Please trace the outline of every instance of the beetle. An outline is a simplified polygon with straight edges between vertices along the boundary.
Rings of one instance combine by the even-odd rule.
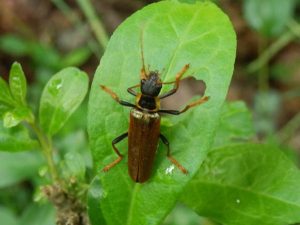
[[[103,168],[102,171],[106,172],[120,162],[123,158],[123,156],[117,148],[116,144],[124,139],[128,136],[128,172],[133,181],[138,183],[142,183],[148,180],[151,174],[156,151],[158,146],[159,138],[167,148],[167,157],[182,173],[187,174],[188,172],[170,153],[170,144],[166,137],[160,133],[160,125],[161,113],[166,114],[178,115],[185,112],[192,107],[202,104],[209,100],[209,96],[205,96],[187,105],[181,110],[172,110],[160,109],[160,100],[174,94],[178,90],[181,77],[186,73],[190,66],[189,64],[184,65],[183,67],[176,75],[175,81],[169,82],[161,82],[159,71],[150,71],[146,71],[143,52],[142,41],[141,44],[141,49],[142,67],[140,73],[140,83],[128,88],[127,91],[136,98],[135,105],[126,101],[121,100],[116,93],[104,85],[99,86],[116,101],[123,106],[127,107],[131,107],[129,127],[128,131],[115,138],[112,142],[113,149],[118,156],[118,158]],[[172,89],[165,93],[159,95],[162,87],[164,84],[174,84]],[[141,93],[138,93],[133,89],[140,88]]]

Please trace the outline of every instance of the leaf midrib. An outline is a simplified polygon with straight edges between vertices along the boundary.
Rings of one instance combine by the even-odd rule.
[[[58,100],[58,104],[56,104],[53,111],[53,115],[49,124],[49,133],[53,133],[53,126],[55,129],[55,123],[57,121],[53,119],[56,118],[57,113],[59,110],[59,109],[63,108],[62,106],[63,104],[63,96],[69,96],[70,95],[68,94],[73,92],[72,86],[74,85],[70,84],[69,83],[69,87],[63,95],[62,97],[61,95],[59,99]],[[71,81],[72,83],[77,82],[78,77],[76,76],[75,75],[73,79],[71,79]],[[67,114],[67,119],[72,112],[69,111]],[[61,123],[65,123],[66,120]],[[62,125],[58,126],[61,127],[61,126]]]
[[[173,63],[174,63],[175,57],[178,51],[182,45],[182,43],[184,40],[184,38],[190,30],[195,20],[198,16],[199,15],[199,11],[198,9],[195,13],[188,26],[181,36],[181,39],[179,35],[178,38],[179,41],[178,44],[173,53],[170,61],[168,64],[168,69],[166,74],[169,74],[170,69]],[[127,225],[131,225],[132,217],[133,213],[132,212],[134,207],[134,203],[136,199],[136,196],[138,192],[141,188],[141,185],[137,184],[135,184],[132,192],[131,199],[131,203],[129,207],[128,213]],[[173,26],[174,25],[170,21],[172,28]],[[147,25],[149,24],[145,25],[144,29],[147,29],[146,28]],[[175,33],[177,34],[176,30],[173,28]],[[171,20],[171,17],[167,17],[170,19],[168,20]]]
[[[192,25],[199,14],[199,10],[197,10],[194,15],[186,29],[181,36],[182,37],[178,36],[176,29],[175,29],[173,24],[172,17],[168,16],[168,18],[173,29],[177,36],[178,40],[178,44],[173,53],[169,63],[167,63],[168,67],[168,69],[166,73],[166,75],[170,74],[170,69],[174,63],[175,59],[175,57],[177,54],[178,50],[182,47],[182,43],[184,40],[187,34],[190,30]],[[168,77],[165,77],[165,81],[166,79]]]

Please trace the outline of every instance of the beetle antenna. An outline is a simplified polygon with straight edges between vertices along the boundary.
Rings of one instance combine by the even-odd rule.
[[[143,49],[144,49],[143,40],[143,30],[141,30],[140,40],[141,48],[141,52],[142,66],[141,73],[140,75],[141,79],[147,79],[147,72],[145,66],[144,54]]]

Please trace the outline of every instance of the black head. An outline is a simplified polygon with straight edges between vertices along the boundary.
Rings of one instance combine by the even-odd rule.
[[[159,77],[159,75],[157,71],[149,71],[151,72],[147,75],[146,79],[142,79],[141,82],[141,90],[142,94],[152,96],[154,97],[159,95],[160,91],[162,87],[162,83]]]

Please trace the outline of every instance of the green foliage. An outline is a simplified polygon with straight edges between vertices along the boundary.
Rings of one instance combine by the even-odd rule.
[[[1,103],[0,105],[5,104],[9,106],[13,105],[15,104],[13,98],[9,89],[9,87],[5,80],[2,80],[4,79],[0,77],[0,103]]]
[[[88,196],[88,212],[90,220],[93,225],[95,225],[99,224],[104,225],[106,224],[102,211],[101,206],[102,202],[101,199],[106,197],[106,192],[104,192],[102,188],[100,179],[97,176],[93,181],[93,182],[89,189]]]
[[[38,170],[45,162],[42,157],[38,152],[20,152],[16,153],[4,152],[0,152],[0,177],[1,175],[0,184],[0,188],[6,187],[14,184],[23,180],[36,176],[38,172]]]
[[[24,73],[20,64],[15,62],[12,66],[10,71],[9,78],[9,85],[11,93],[13,97],[17,102],[20,105],[25,105],[26,99],[27,88],[26,79]]]
[[[82,102],[88,90],[88,78],[86,74],[75,68],[66,68],[61,71],[53,76],[47,84],[43,92],[40,103],[39,117],[41,126],[46,133],[52,136],[61,129],[71,115],[78,107]]]
[[[41,104],[40,117],[43,122],[49,119],[50,126],[45,130],[41,129],[26,101],[26,96],[27,88],[26,79],[20,64],[14,63],[10,71],[9,78],[9,86],[1,77],[0,82],[1,91],[0,98],[0,112],[3,119],[0,123],[0,156],[0,188],[5,188],[27,179],[33,179],[38,183],[42,183],[49,182],[49,176],[45,176],[45,173],[50,173],[52,179],[57,179],[57,170],[56,165],[52,157],[53,151],[51,144],[52,141],[45,133],[52,135],[60,129],[82,102],[88,90],[88,78],[86,74],[75,68],[66,68],[52,77],[46,86],[41,99]],[[33,204],[25,210],[21,217],[13,218],[14,214],[7,211],[0,210],[0,216],[9,224],[15,222],[18,224],[54,224],[54,208],[48,205],[39,205]],[[67,189],[69,184],[73,188],[73,192],[77,197],[77,192],[84,193],[83,187],[85,183],[85,161],[76,153],[67,153],[61,164],[64,172],[61,176],[65,179]],[[29,127],[38,140],[33,140],[29,135],[28,129]],[[44,110],[51,110],[51,115],[47,118]],[[33,149],[42,151],[22,152],[18,151],[34,150]],[[39,172],[43,173],[44,178],[38,177]],[[22,196],[22,193],[18,193],[17,196]],[[50,121],[55,119],[55,123]],[[40,171],[44,167],[43,172]],[[80,185],[76,183],[80,181]]]
[[[275,36],[280,34],[285,29],[287,24],[291,19],[293,15],[293,11],[295,7],[295,0],[287,0],[283,1],[279,0],[263,0],[265,1],[257,0],[244,0],[244,11],[245,17],[250,25],[262,34],[266,36]]]
[[[3,117],[4,127],[8,128],[16,126],[21,122],[24,121],[26,121],[30,123],[33,123],[34,119],[34,117],[30,109],[27,107],[20,106],[12,110],[6,112]]]
[[[163,225],[202,225],[206,224],[202,218],[189,208],[181,204],[177,204],[177,205],[167,217],[164,222]]]
[[[178,0],[178,2],[186,3],[193,4],[194,4],[198,2],[205,2],[209,1],[213,2],[218,3],[219,0]]]
[[[298,169],[294,165],[282,152],[270,145],[254,144],[244,144],[216,149],[210,152],[198,173],[185,189],[186,194],[182,196],[182,201],[201,215],[209,217],[216,220],[225,225],[252,225],[256,224],[267,225],[273,225],[292,224],[300,221],[300,192],[298,191],[300,187],[300,174]]]
[[[62,172],[65,179],[66,178],[67,180],[76,178],[77,181],[84,181],[85,177],[86,168],[85,163],[81,155],[78,153],[77,153],[70,152],[65,155],[63,163],[63,168]]]
[[[27,54],[30,50],[31,45],[26,41],[20,37],[19,37],[15,35],[1,35],[0,40],[0,49],[4,52],[6,52],[12,55],[19,56],[21,56]]]
[[[63,57],[62,56],[61,66],[64,67],[77,65],[81,65],[84,62],[90,57],[91,53],[91,51],[86,47],[83,47],[76,49],[72,51]]]
[[[54,47],[35,41],[29,40],[19,36],[11,34],[0,36],[0,50],[10,55],[17,56],[29,56],[35,64],[36,64],[37,68],[45,68],[54,70],[58,70],[70,66],[80,66],[90,57],[91,53],[90,49],[87,47],[82,47],[69,52],[65,55],[61,55]]]
[[[276,122],[279,115],[281,104],[281,97],[278,92],[274,91],[269,91],[267,92],[258,92],[255,94],[254,103],[254,108],[255,126],[256,132],[259,134],[270,135],[274,133],[276,128]]]
[[[166,157],[166,151],[163,146],[159,147],[151,179],[145,184],[136,184],[128,177],[126,159],[106,173],[99,173],[91,187],[101,179],[101,190],[98,190],[98,200],[88,205],[91,211],[95,208],[99,208],[98,202],[101,201],[100,207],[107,224],[159,224],[165,216],[175,204],[178,196],[185,185],[192,177],[198,169],[208,150],[214,133],[231,76],[235,54],[235,36],[228,18],[212,3],[198,3],[194,5],[166,1],[150,5],[133,15],[128,19],[116,30],[109,43],[95,76],[92,87],[89,104],[88,126],[93,157],[98,171],[116,158],[111,146],[112,139],[128,129],[129,110],[122,107],[112,100],[113,99],[99,88],[99,84],[107,85],[126,100],[126,88],[139,82],[139,72],[141,68],[141,33],[146,64],[151,66],[152,70],[166,71],[160,75],[163,81],[171,81],[175,79],[175,75],[185,64],[190,63],[190,69],[184,76],[191,74],[198,79],[204,80],[207,86],[206,95],[211,97],[208,103],[202,106],[194,108],[188,112],[178,117],[171,117],[173,128],[162,128],[162,132],[167,136],[171,143],[171,152],[189,171],[188,176],[184,175],[176,168],[169,175],[165,170],[172,166]],[[124,143],[119,145],[121,152],[126,152]],[[166,91],[166,86],[162,92]]]
[[[63,56],[53,47],[12,35],[0,36],[0,49],[13,55],[30,57],[37,66],[37,87],[28,87],[28,94],[38,98],[42,89],[46,84],[40,100],[39,121],[33,112],[38,111],[38,105],[26,102],[27,88],[26,78],[20,64],[14,63],[10,71],[8,83],[0,76],[0,189],[9,189],[17,200],[8,208],[0,207],[1,222],[10,225],[28,224],[33,225],[54,225],[55,213],[53,206],[42,204],[40,185],[59,183],[60,187],[79,202],[88,209],[91,225],[121,225],[160,224],[164,220],[164,224],[212,224],[201,216],[207,217],[224,225],[280,225],[300,222],[300,172],[294,165],[278,148],[284,149],[276,135],[269,139],[269,144],[249,144],[255,136],[251,113],[243,102],[224,103],[233,68],[235,53],[235,35],[229,20],[214,4],[204,0],[173,0],[151,4],[128,18],[116,31],[112,37],[93,81],[89,104],[88,127],[96,175],[91,173],[92,163],[85,132],[81,129],[86,126],[85,107],[73,114],[82,102],[88,90],[88,78],[85,73],[72,67],[61,70],[48,81],[51,71],[84,62],[92,52],[86,47],[76,49]],[[157,150],[155,163],[150,180],[143,184],[134,183],[127,174],[127,157],[107,173],[100,172],[102,168],[117,158],[110,141],[128,129],[129,109],[120,106],[106,93],[99,88],[100,83],[114,90],[123,100],[136,101],[125,91],[128,87],[140,82],[141,56],[142,41],[146,65],[150,65],[151,70],[159,70],[163,82],[173,81],[177,72],[186,64],[190,63],[190,68],[184,76],[192,76],[205,82],[207,88],[205,95],[211,97],[208,102],[179,116],[166,116],[166,123],[162,123],[161,131],[170,141],[172,154],[190,173],[185,176],[167,160],[165,147],[160,144]],[[266,36],[274,36],[283,31],[292,14],[295,1],[289,0],[283,2],[246,0],[244,6],[246,16],[251,26]],[[255,115],[257,132],[271,134],[274,130],[274,122],[279,108],[280,98],[275,94],[258,92],[255,101]],[[33,190],[28,190],[26,194],[11,189],[11,185],[21,191],[24,180],[30,180],[39,203],[29,204]],[[127,146],[125,141],[117,145],[123,155],[127,155]],[[12,199],[4,191],[0,196],[0,201],[6,203]],[[173,85],[164,85],[162,92],[168,91]],[[92,183],[88,186],[85,181],[94,176]],[[176,204],[179,198],[186,206]],[[172,213],[164,219],[173,207]]]
[[[10,225],[18,225],[17,217],[16,216],[12,211],[7,208],[3,207],[0,206],[0,215],[1,221],[3,224]]]
[[[251,113],[247,108],[244,102],[237,101],[235,102],[224,103],[221,114],[220,122],[218,126],[216,136],[214,140],[214,148],[222,146],[229,145],[236,142],[247,141],[251,140],[255,135],[255,131],[253,125],[252,117]]]
[[[1,120],[0,123],[0,151],[6,151],[11,152],[24,151],[29,150],[36,149],[38,146],[37,142],[33,140],[29,137],[28,131],[23,127],[21,126],[17,126],[13,128],[9,129],[3,127]]]
[[[0,95],[0,115],[4,121],[3,123],[4,127],[8,128],[16,126],[23,121],[26,121],[30,123],[34,122],[34,117],[32,113],[30,108],[27,107],[26,98],[27,89],[26,78],[20,64],[15,62],[12,66],[10,70],[9,79],[9,85],[0,77],[0,86],[1,90]]]
[[[19,220],[19,224],[21,225],[21,224],[39,225],[43,224],[44,225],[54,225],[55,223],[55,211],[53,207],[49,204],[32,204],[27,208]]]

